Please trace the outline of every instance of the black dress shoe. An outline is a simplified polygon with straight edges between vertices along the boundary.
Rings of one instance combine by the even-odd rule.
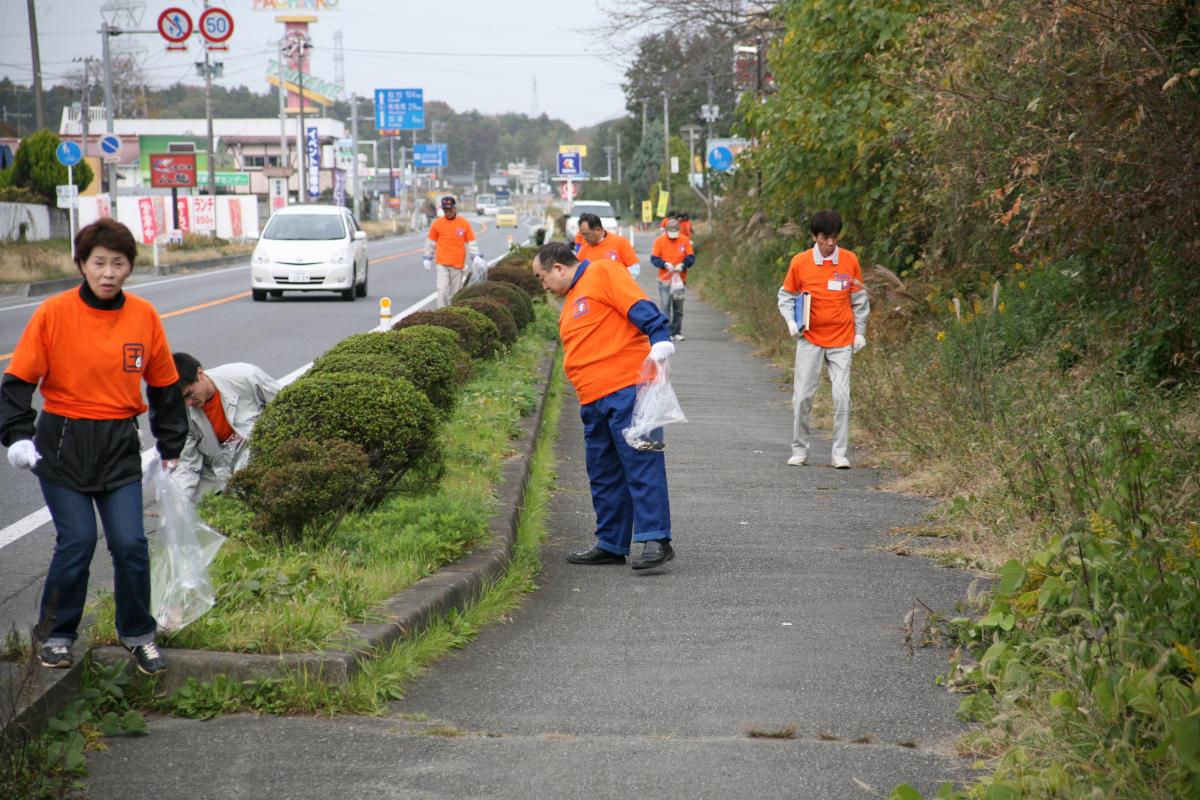
[[[674,558],[674,551],[669,540],[654,540],[645,542],[642,552],[632,563],[632,570],[644,570],[663,565]]]
[[[626,556],[613,553],[594,546],[589,549],[570,553],[567,558],[568,562],[573,564],[588,565],[621,564],[626,563]]]

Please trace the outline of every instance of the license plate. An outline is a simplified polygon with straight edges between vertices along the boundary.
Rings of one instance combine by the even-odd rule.
[[[308,272],[304,271],[290,271],[288,279],[290,283],[308,283],[310,280],[310,276]]]

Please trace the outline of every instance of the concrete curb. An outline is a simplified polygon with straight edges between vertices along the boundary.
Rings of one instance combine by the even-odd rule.
[[[235,681],[258,680],[298,676],[336,686],[353,678],[364,661],[403,638],[420,631],[455,608],[462,607],[480,595],[486,586],[504,574],[511,556],[527,485],[531,474],[533,451],[540,433],[558,343],[549,346],[539,368],[538,400],[534,411],[519,421],[521,436],[512,442],[516,455],[503,463],[497,510],[489,522],[490,541],[463,558],[422,579],[385,602],[386,623],[350,625],[341,647],[323,652],[262,655],[210,651],[163,649],[171,667],[157,680],[156,689],[171,692],[193,678],[202,682],[222,674]],[[128,662],[129,656],[122,647],[106,646],[91,649],[90,656],[103,664]]]

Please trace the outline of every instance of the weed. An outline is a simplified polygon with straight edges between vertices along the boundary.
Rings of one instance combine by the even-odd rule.
[[[767,728],[753,727],[747,730],[747,736],[751,738],[782,739],[795,739],[798,729],[796,725],[791,723],[775,728]]]

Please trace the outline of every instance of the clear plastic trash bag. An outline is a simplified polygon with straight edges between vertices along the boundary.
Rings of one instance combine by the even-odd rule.
[[[673,273],[669,283],[669,294],[673,297],[683,297],[686,293],[686,284],[680,273]]]
[[[161,633],[174,633],[199,618],[215,605],[215,591],[207,570],[226,538],[198,519],[195,507],[173,483],[157,458],[147,467],[143,480],[144,489],[152,492],[157,504],[159,523],[157,532],[148,536],[151,573],[151,609]]]
[[[688,422],[669,380],[669,360],[660,364],[648,358],[642,366],[637,385],[635,402],[630,426],[621,433],[630,447],[640,450],[663,450],[666,444],[661,440],[661,428],[668,424]]]

